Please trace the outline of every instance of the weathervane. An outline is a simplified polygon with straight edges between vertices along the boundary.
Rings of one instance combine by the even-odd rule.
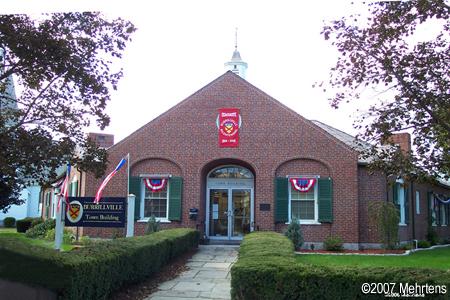
[[[237,50],[237,33],[238,29],[236,26],[235,31],[235,50]]]

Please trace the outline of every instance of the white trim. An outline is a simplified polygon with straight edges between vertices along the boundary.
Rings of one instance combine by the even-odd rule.
[[[415,198],[416,214],[419,215],[420,215],[420,191],[416,190],[415,193]]]
[[[300,219],[300,224],[311,225],[318,225],[322,224],[318,221],[318,182],[317,180],[314,186],[314,220],[312,219]],[[292,186],[290,182],[288,180],[288,222],[285,224],[290,224],[292,219],[291,200],[292,202],[291,196]],[[303,201],[301,200],[293,200],[296,201]],[[318,178],[320,177],[315,177]]]
[[[141,196],[142,201],[140,201],[140,219],[137,221],[147,222],[149,218],[144,216],[145,210],[145,188],[146,190],[145,184],[143,180],[140,180]],[[167,190],[166,201],[166,217],[163,218],[157,217],[156,220],[161,222],[162,223],[170,223],[170,222],[168,218],[169,216],[169,209],[170,189],[170,181],[169,179],[166,185]],[[168,221],[169,221],[169,222],[165,222]]]
[[[171,178],[172,176],[172,174],[139,174],[139,177],[142,178]]]
[[[168,219],[164,218],[156,218],[156,221],[159,221],[161,223],[170,223],[172,222]],[[141,223],[145,223],[148,222],[150,218],[148,217],[146,218],[140,219],[135,222]]]

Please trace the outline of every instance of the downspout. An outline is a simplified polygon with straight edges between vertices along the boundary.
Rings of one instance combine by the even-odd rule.
[[[411,204],[412,212],[411,210],[412,220],[412,239],[414,240],[416,239],[415,228],[415,213],[416,209],[415,207],[416,195],[414,192],[413,185],[414,185],[414,181],[412,178],[410,187],[411,193],[410,192],[411,196],[410,198],[411,200]],[[413,198],[413,193],[414,193],[414,197]]]

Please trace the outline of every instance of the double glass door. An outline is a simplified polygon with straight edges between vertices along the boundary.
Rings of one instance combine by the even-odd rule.
[[[241,239],[243,235],[250,232],[251,222],[251,198],[252,196],[251,189],[241,189],[230,188],[226,189],[209,189],[209,238]]]

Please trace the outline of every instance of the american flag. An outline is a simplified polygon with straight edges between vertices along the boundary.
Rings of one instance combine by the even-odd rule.
[[[70,164],[67,164],[66,176],[61,186],[60,194],[58,196],[59,199],[58,200],[57,211],[59,212],[61,201],[61,197],[64,197],[65,200],[67,205],[69,204],[68,201],[68,197],[69,185],[71,168]]]
[[[114,170],[104,179],[99,188],[96,194],[94,201],[94,203],[98,204],[102,196],[102,193],[104,189],[108,183],[120,169],[123,166],[127,160],[126,158],[122,158],[121,160]]]

